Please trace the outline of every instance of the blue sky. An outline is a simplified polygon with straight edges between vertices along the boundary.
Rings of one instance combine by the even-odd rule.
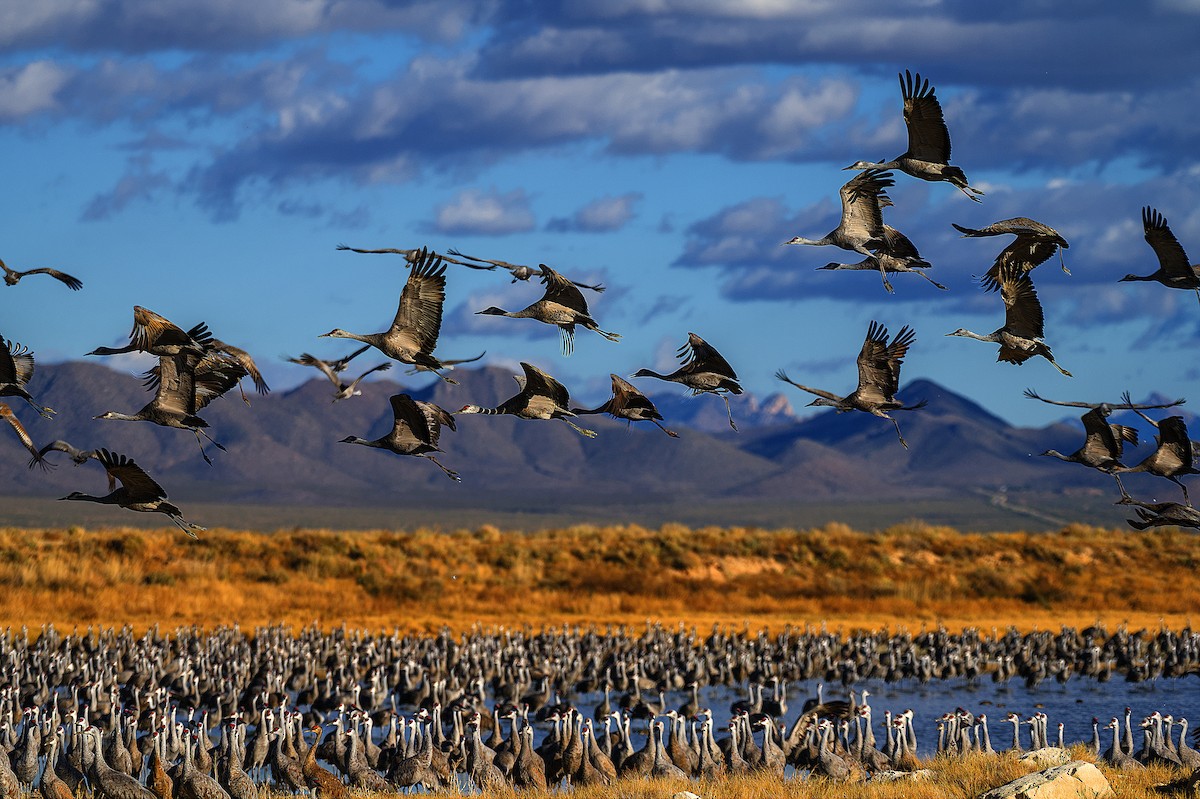
[[[98,345],[124,342],[135,303],[150,307],[186,327],[205,320],[219,337],[254,352],[277,389],[316,374],[281,362],[280,354],[341,355],[347,343],[316,338],[334,327],[374,333],[389,323],[406,273],[399,258],[338,253],[334,246],[451,248],[519,263],[547,263],[577,279],[607,283],[608,293],[588,296],[601,327],[624,334],[619,345],[580,330],[574,356],[562,357],[557,332],[531,321],[475,316],[490,304],[516,310],[541,295],[537,286],[450,266],[440,357],[468,357],[486,349],[491,363],[536,362],[558,377],[582,400],[602,399],[610,374],[665,367],[690,330],[719,348],[756,394],[780,390],[774,371],[841,393],[854,388],[854,359],[870,319],[918,332],[902,378],[929,377],[1020,424],[1041,424],[1063,414],[1021,398],[1026,385],[1056,399],[1115,399],[1121,391],[1195,394],[1200,307],[1194,294],[1117,278],[1158,268],[1141,232],[1140,207],[1162,210],[1193,261],[1200,261],[1200,131],[1195,122],[1200,90],[1200,1],[1156,0],[1139,4],[1023,0],[994,7],[976,2],[783,0],[636,0],[387,2],[383,0],[193,0],[18,3],[0,0],[0,139],[5,169],[3,258],[15,269],[54,265],[85,280],[79,294],[43,277],[0,289],[0,335],[29,345],[43,362],[76,358]],[[816,271],[828,261],[859,259],[835,248],[782,247],[795,234],[818,238],[836,225],[844,166],[856,160],[891,158],[906,147],[896,73],[906,68],[929,76],[946,111],[955,162],[986,195],[977,205],[950,186],[897,176],[886,220],[913,239],[947,293],[913,276],[895,275],[893,296],[871,274]],[[987,333],[1003,324],[1003,304],[975,284],[1006,240],[962,240],[949,223],[977,226],[1025,215],[1055,227],[1071,242],[1065,276],[1052,260],[1034,274],[1046,311],[1046,338],[1071,380],[1038,358],[1020,367],[995,363],[995,346],[944,336],[960,326]]]

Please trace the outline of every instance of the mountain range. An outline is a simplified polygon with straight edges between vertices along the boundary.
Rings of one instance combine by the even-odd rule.
[[[908,402],[927,401],[922,410],[896,414],[910,447],[903,449],[890,422],[864,414],[824,411],[800,419],[784,396],[730,398],[740,432],[731,431],[720,399],[643,385],[680,438],[671,439],[655,428],[590,415],[581,421],[600,435],[588,440],[560,422],[471,415],[456,416],[458,432],[443,430],[441,462],[462,474],[462,484],[453,483],[430,463],[339,441],[349,435],[377,439],[392,427],[388,395],[402,391],[455,411],[468,402],[492,407],[518,391],[510,370],[493,366],[455,370],[456,387],[439,381],[415,389],[387,379],[363,384],[363,396],[334,404],[329,382],[315,379],[289,391],[249,396],[246,404],[233,391],[200,412],[227,452],[210,449],[214,465],[203,462],[193,434],[150,424],[94,420],[107,409],[134,413],[150,399],[139,378],[90,361],[40,365],[33,386],[37,400],[59,411],[53,420],[42,420],[19,400],[9,401],[39,445],[61,438],[83,449],[105,447],[134,457],[181,505],[223,506],[221,519],[238,518],[237,508],[277,509],[254,516],[296,525],[333,510],[349,524],[371,509],[370,525],[414,519],[552,518],[562,520],[783,524],[870,518],[881,523],[912,518],[1006,526],[1005,514],[1017,514],[1025,524],[1044,527],[1075,519],[1113,525],[1122,519],[1111,477],[1038,454],[1052,448],[1069,454],[1083,443],[1081,424],[1064,408],[1064,421],[1042,428],[1016,428],[975,403],[927,379],[911,381],[899,394]],[[79,503],[43,502],[76,490],[102,495],[105,481],[97,463],[75,468],[64,454],[48,455],[60,466],[49,473],[30,469],[15,437],[0,434],[0,461],[7,479],[3,494],[53,523],[76,518]],[[1126,481],[1131,490],[1177,500],[1178,488],[1157,478],[1134,474]],[[91,506],[86,518],[124,524],[162,522],[116,509]],[[1134,464],[1151,451],[1153,430],[1142,422],[1149,443],[1126,454],[1126,463]]]

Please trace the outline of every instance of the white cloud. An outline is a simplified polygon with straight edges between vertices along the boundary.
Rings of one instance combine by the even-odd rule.
[[[493,188],[488,190],[470,189],[462,191],[452,200],[436,209],[433,229],[440,233],[464,235],[503,235],[532,230],[536,225],[529,198],[523,190],[518,189],[502,194]]]

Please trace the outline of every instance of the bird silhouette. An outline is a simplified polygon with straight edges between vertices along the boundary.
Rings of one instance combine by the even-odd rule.
[[[908,148],[904,153],[889,161],[879,163],[860,160],[844,169],[897,169],[913,177],[928,181],[946,181],[957,187],[972,201],[981,202],[978,196],[984,193],[969,185],[963,169],[948,164],[951,153],[951,141],[941,105],[927,79],[923,80],[918,72],[914,77],[907,68],[904,73],[898,75],[903,101],[903,113],[908,135]]]
[[[456,430],[455,422],[452,415],[434,403],[415,400],[407,394],[397,394],[389,397],[394,419],[391,431],[380,439],[368,440],[353,436],[342,439],[340,443],[353,443],[376,448],[385,449],[400,455],[421,457],[432,462],[454,481],[461,481],[458,473],[445,467],[432,454],[443,451],[438,447],[442,425]]]
[[[904,411],[920,409],[926,405],[925,400],[907,407],[894,398],[898,389],[900,368],[909,348],[915,340],[915,331],[905,325],[889,343],[888,328],[872,320],[857,359],[858,387],[851,393],[843,397],[821,389],[813,388],[794,382],[781,370],[776,373],[776,378],[818,397],[809,405],[832,407],[840,413],[855,410],[866,412],[893,422],[901,444],[907,449],[908,445],[902,435],[897,421],[887,414],[891,411]]]
[[[680,384],[688,388],[693,396],[705,393],[710,393],[721,397],[725,404],[731,428],[737,432],[737,426],[732,418],[728,395],[744,393],[735,371],[725,358],[713,347],[695,333],[689,332],[687,342],[678,349],[677,355],[682,365],[673,372],[665,375],[646,368],[638,370],[632,377],[651,377]]]
[[[4,273],[4,280],[7,285],[15,287],[24,276],[36,274],[46,274],[60,281],[72,290],[79,291],[83,285],[82,281],[68,274],[56,269],[45,267],[32,269],[24,271],[17,271],[10,268],[4,261],[0,259],[0,268]]]
[[[115,505],[132,511],[164,513],[177,526],[192,538],[197,538],[195,531],[203,531],[207,528],[187,522],[178,507],[168,501],[166,492],[132,458],[100,448],[96,458],[104,467],[110,478],[120,482],[120,486],[103,497],[74,492],[60,499]]]

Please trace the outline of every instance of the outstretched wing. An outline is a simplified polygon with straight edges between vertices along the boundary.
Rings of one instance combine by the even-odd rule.
[[[585,298],[579,288],[571,281],[556,271],[544,264],[539,264],[542,284],[546,287],[542,300],[560,304],[585,315],[590,315]]]
[[[1043,310],[1032,281],[1028,273],[1019,274],[1014,270],[1001,270],[1000,277],[1001,294],[1006,306],[1006,328],[1015,335],[1026,338],[1039,339],[1043,337],[1044,323]]]
[[[848,236],[880,239],[883,234],[882,208],[893,205],[886,192],[887,187],[894,185],[893,173],[877,169],[867,169],[859,173],[840,188],[839,193],[842,206],[842,215],[839,227]]]
[[[403,439],[410,439],[437,447],[438,432],[435,427],[430,425],[430,421],[420,407],[419,403],[406,394],[395,394],[389,398],[394,417],[393,436]]]
[[[857,360],[858,372],[858,391],[860,398],[877,402],[891,401],[898,389],[900,367],[909,347],[915,340],[915,331],[906,326],[901,329],[889,345],[887,328],[876,322],[872,321]]]
[[[679,350],[679,357],[683,364],[681,371],[688,374],[699,372],[713,372],[737,380],[737,375],[731,366],[718,351],[696,334],[689,332],[687,342]]]
[[[23,345],[9,340],[0,339],[0,384],[9,383],[24,386],[31,379],[34,368],[34,360],[31,350]]]
[[[169,345],[194,346],[205,342],[197,340],[164,317],[141,306],[134,306],[134,324],[130,334],[131,343],[138,349],[145,351],[158,344]],[[203,325],[192,330],[203,331]]]
[[[340,386],[340,381],[336,375],[334,370],[330,364],[308,353],[303,353],[297,358],[287,358],[288,361],[296,364],[313,367],[319,370],[336,386]]]
[[[42,454],[35,445],[20,421],[6,403],[0,403],[0,416],[11,426],[23,445],[31,455],[31,459],[29,463],[31,469],[35,463],[41,465],[43,469],[53,468],[53,465],[45,461]]]
[[[1142,214],[1145,239],[1154,251],[1164,272],[1174,281],[1195,281],[1197,277],[1196,271],[1190,266],[1186,253],[1171,230],[1164,216],[1155,209],[1148,206],[1143,208]]]
[[[22,277],[33,274],[46,274],[60,281],[73,290],[80,290],[83,285],[82,281],[68,274],[53,268],[44,267],[33,269],[18,273]]]
[[[914,77],[907,69],[899,78],[903,98],[903,113],[908,133],[908,149],[903,156],[927,162],[947,164],[951,154],[950,137],[941,106],[936,96],[934,88],[929,85],[928,79],[923,80],[918,72]]]
[[[411,334],[417,342],[422,352],[429,353],[435,349],[440,330],[445,292],[445,267],[440,256],[423,249],[414,262],[400,300],[399,306],[391,327],[392,331],[403,330]]]
[[[132,459],[122,454],[111,452],[106,449],[100,449],[97,458],[111,477],[119,481],[133,501],[167,498],[165,490],[158,484]]]
[[[259,394],[264,395],[268,394],[270,390],[250,353],[242,349],[213,338],[210,347],[215,351],[223,353],[237,363],[243,369],[243,374],[251,377]]]
[[[525,383],[522,390],[525,394],[545,396],[549,398],[559,407],[564,409],[569,408],[569,394],[564,385],[546,373],[529,363],[521,362],[521,366],[525,374]]]

